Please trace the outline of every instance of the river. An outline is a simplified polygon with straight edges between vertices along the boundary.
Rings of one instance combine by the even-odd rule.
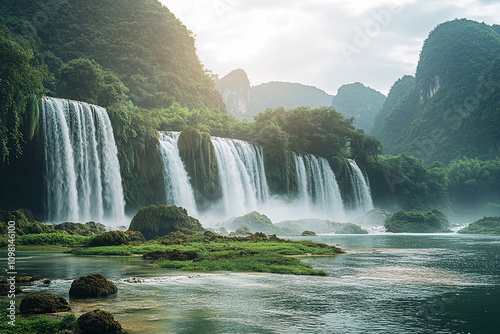
[[[489,236],[446,234],[394,234],[382,233],[365,235],[325,235],[312,238],[312,240],[340,246],[347,253],[334,257],[316,257],[303,259],[315,267],[327,271],[329,276],[319,277],[240,273],[187,273],[156,268],[137,257],[89,257],[51,252],[17,252],[17,268],[20,276],[37,274],[54,280],[48,288],[36,283],[26,289],[27,293],[55,293],[68,299],[75,313],[80,314],[98,307],[111,312],[128,333],[368,333],[498,333],[500,326],[500,236]],[[119,291],[117,295],[97,300],[89,300],[69,298],[68,291],[73,278],[99,272],[117,284]],[[129,283],[131,277],[141,278],[142,283]],[[0,254],[5,261],[5,250]]]

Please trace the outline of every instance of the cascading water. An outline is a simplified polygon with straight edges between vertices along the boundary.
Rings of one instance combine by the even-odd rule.
[[[184,165],[179,154],[179,152],[177,144],[180,132],[167,132],[163,133],[160,133],[160,145],[159,149],[161,154],[163,164],[165,188],[166,194],[167,205],[175,205],[184,207],[190,215],[197,215],[197,209],[192,188]]]
[[[362,172],[359,167],[354,160],[348,159],[351,169],[351,180],[353,189],[354,197],[354,211],[361,214],[364,214],[374,208],[369,185]]]
[[[269,190],[265,174],[262,149],[244,141],[212,137],[212,141],[215,151],[218,167],[218,171],[222,194],[222,213],[228,217],[245,214],[251,211],[258,209],[258,205],[266,202],[269,198]]]
[[[48,221],[55,222],[71,221],[76,222],[84,222],[90,220],[124,222],[124,199],[116,147],[110,121],[104,108],[81,102],[44,97],[41,118],[41,128],[43,135],[45,162],[46,212]]]
[[[312,155],[303,155],[294,153],[294,159],[297,172],[298,198],[309,211],[313,212],[315,216],[318,216],[338,219],[344,217],[344,208],[338,185],[334,173],[326,159]]]

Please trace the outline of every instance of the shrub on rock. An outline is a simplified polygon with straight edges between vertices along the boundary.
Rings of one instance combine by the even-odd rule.
[[[163,236],[169,233],[183,229],[200,232],[204,232],[205,230],[196,218],[190,217],[185,209],[174,205],[170,206],[161,205],[161,206],[152,205],[147,207],[141,208],[132,220],[128,231],[138,231],[142,233],[144,237],[148,240],[152,239],[157,236]]]
[[[127,244],[129,239],[127,235],[124,232],[120,231],[110,231],[96,236],[91,240],[90,245],[91,247],[102,246],[113,246],[118,245]]]
[[[120,323],[114,320],[114,316],[110,313],[99,309],[95,309],[82,315],[77,319],[77,323],[80,330],[82,334],[98,334],[111,333],[121,331],[122,327],[121,327]]]
[[[115,294],[118,290],[115,284],[109,281],[103,276],[99,274],[92,274],[87,276],[83,276],[73,281],[70,288],[69,293],[70,296],[88,298],[97,298],[102,296],[106,296],[111,294]]]
[[[55,295],[51,294],[49,295],[31,295],[24,298],[21,302],[19,309],[22,314],[41,314],[46,313],[67,312],[72,310],[65,298]]]
[[[106,226],[102,224],[94,222],[95,221],[91,221],[84,224],[78,223],[67,222],[59,224],[54,226],[55,230],[65,231],[69,234],[74,235],[90,236],[91,235],[100,234],[106,232]]]

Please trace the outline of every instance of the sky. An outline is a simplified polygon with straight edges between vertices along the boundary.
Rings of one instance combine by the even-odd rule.
[[[440,23],[458,18],[466,18],[489,24],[500,24],[500,1],[494,0],[320,0],[160,0],[194,35],[199,58],[205,67],[221,78],[233,70],[240,68],[246,71],[252,86],[272,81],[296,82],[317,87],[334,96],[341,85],[356,82],[360,82],[385,94],[396,80],[406,74],[414,75],[422,46],[430,31]]]

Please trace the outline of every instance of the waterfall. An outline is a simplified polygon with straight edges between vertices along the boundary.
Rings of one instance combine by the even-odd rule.
[[[364,214],[374,208],[370,189],[367,178],[365,179],[364,175],[354,160],[348,159],[351,169],[351,181],[353,189],[354,195],[354,210],[360,213],[360,214]]]
[[[269,191],[264,168],[264,162],[262,149],[244,141],[212,137],[212,141],[215,151],[218,167],[218,171],[222,194],[222,209],[227,216],[232,216],[245,214],[258,209],[258,205],[266,202],[269,198]]]
[[[184,207],[188,211],[190,215],[197,215],[197,210],[193,190],[191,186],[187,172],[179,154],[178,146],[177,145],[180,132],[165,132],[160,134],[160,146],[159,148],[162,159],[163,165],[166,199],[167,205],[175,205]]]
[[[306,207],[317,215],[324,217],[335,218],[339,218],[344,216],[344,210],[343,203],[337,181],[333,171],[325,158],[307,154],[305,155],[294,153],[294,159],[297,172],[298,198]]]
[[[66,221],[83,222],[91,220],[102,221],[124,221],[124,199],[116,147],[110,121],[105,108],[81,102],[45,97],[43,100],[41,120],[45,161],[46,214],[49,222],[62,222]]]

